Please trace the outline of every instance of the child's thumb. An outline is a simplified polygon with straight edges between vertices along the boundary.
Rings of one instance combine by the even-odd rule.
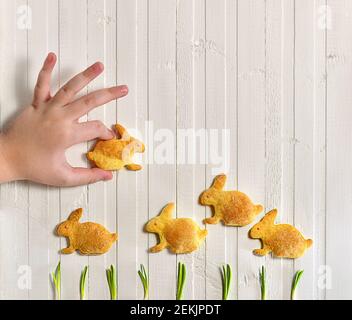
[[[72,168],[71,176],[69,186],[76,186],[92,184],[101,181],[106,181],[111,180],[113,176],[111,172],[110,171],[106,171],[98,168],[86,169],[88,168]]]

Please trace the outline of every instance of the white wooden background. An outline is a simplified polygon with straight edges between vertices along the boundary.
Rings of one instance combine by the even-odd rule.
[[[191,299],[221,299],[221,285],[219,267],[225,262],[233,265],[234,277],[231,299],[259,299],[258,268],[265,263],[268,273],[269,299],[288,299],[293,273],[299,269],[305,269],[298,295],[299,299],[352,298],[352,150],[351,145],[352,111],[352,0],[49,0],[0,0],[0,118],[3,125],[21,106],[29,103],[37,74],[47,53],[52,50],[58,54],[59,62],[53,83],[54,89],[88,65],[100,59],[106,66],[104,75],[89,86],[89,91],[105,86],[128,83],[130,96],[89,113],[88,119],[102,119],[108,126],[118,121],[130,128],[136,128],[144,132],[145,122],[152,121],[155,130],[168,127],[177,137],[178,130],[186,128],[230,129],[228,188],[237,188],[249,194],[255,202],[264,204],[266,209],[279,208],[279,221],[295,224],[306,236],[314,239],[314,247],[301,259],[294,261],[254,257],[251,252],[260,243],[247,237],[248,227],[238,229],[217,225],[208,227],[209,233],[206,243],[198,252],[187,256],[176,256],[168,253],[148,254],[146,249],[155,244],[155,237],[142,232],[143,224],[151,217],[155,216],[167,202],[177,201],[177,215],[194,217],[199,223],[210,211],[198,205],[198,196],[212,181],[212,165],[148,164],[138,173],[122,171],[111,182],[76,188],[60,189],[19,182],[0,185],[0,299],[53,299],[53,293],[49,275],[61,258],[62,266],[62,299],[79,299],[78,281],[84,265],[90,265],[88,299],[109,299],[104,269],[112,263],[117,263],[120,299],[140,299],[143,294],[136,268],[142,263],[149,267],[151,299],[173,299],[175,295],[177,261],[185,261],[189,273],[185,297]],[[85,211],[84,219],[96,221],[119,233],[120,241],[108,254],[99,257],[61,256],[57,252],[66,242],[52,235],[56,224],[67,217],[72,210],[81,206]],[[82,155],[91,145],[76,146],[69,154],[71,162],[77,165],[87,165]],[[23,5],[31,8],[32,24],[30,29],[23,29]],[[31,289],[21,286],[21,277],[27,265],[31,267]],[[324,18],[325,10],[328,14],[327,24]]]

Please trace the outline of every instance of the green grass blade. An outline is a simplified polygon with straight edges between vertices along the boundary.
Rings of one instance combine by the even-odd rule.
[[[228,263],[227,268],[227,298],[228,300],[228,296],[230,292],[232,279],[232,270],[230,265]]]
[[[180,301],[183,297],[183,293],[186,281],[186,268],[185,264],[182,264],[182,278],[180,294]]]
[[[301,278],[303,274],[304,270],[298,270],[294,276],[292,283],[291,289],[291,293],[290,297],[292,301],[293,300],[295,299],[295,295],[296,289]]]
[[[261,289],[261,300],[266,300],[266,294],[267,296],[266,287],[266,271],[264,266],[261,267],[259,274]]]
[[[85,299],[85,291],[86,279],[88,270],[88,266],[85,266],[81,274],[80,283],[80,299],[83,300]]]
[[[110,294],[110,299],[112,300],[116,300],[117,298],[117,282],[116,269],[114,265],[111,265],[109,269],[106,270],[107,281],[108,283]]]
[[[222,287],[222,300],[226,300],[227,293],[226,292],[227,281],[226,276],[225,268],[223,265],[221,268]]]
[[[222,280],[223,292],[222,299],[224,300],[228,300],[228,298],[231,286],[232,278],[232,270],[230,265],[229,264],[225,264],[227,265],[222,266],[221,270]]]
[[[177,284],[177,288],[176,299],[178,300],[182,300],[183,294],[184,289],[186,280],[186,267],[184,263],[179,262],[178,267]]]
[[[60,300],[61,298],[61,262],[59,262],[55,270],[52,274],[52,279],[54,284],[55,290],[55,298],[56,300]]]
[[[182,273],[181,267],[181,263],[179,261],[178,266],[177,283],[177,287],[176,300],[180,300],[179,298],[180,292],[180,290],[182,278],[181,272]]]
[[[149,297],[149,278],[144,266],[141,263],[140,270],[139,269],[138,274],[141,280],[143,286],[144,292],[144,300],[147,300]]]
[[[114,286],[114,300],[118,299],[117,298],[117,275],[115,266],[112,266],[113,273],[113,277],[112,279]]]

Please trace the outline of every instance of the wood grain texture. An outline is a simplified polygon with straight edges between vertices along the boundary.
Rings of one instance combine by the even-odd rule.
[[[105,270],[111,264],[117,264],[119,284],[118,299],[142,299],[143,291],[137,271],[142,262],[150,272],[150,299],[175,299],[177,262],[185,262],[188,272],[185,299],[222,299],[220,267],[225,263],[231,264],[234,274],[230,299],[260,299],[258,276],[259,266],[266,265],[268,275],[268,299],[288,299],[293,275],[299,268],[305,271],[297,293],[297,299],[351,299],[352,278],[349,271],[352,267],[351,206],[352,185],[350,132],[352,115],[351,30],[352,3],[348,0],[96,0],[1,0],[0,5],[0,123],[3,128],[19,109],[30,102],[37,75],[47,52],[56,52],[59,60],[52,83],[53,92],[75,74],[96,61],[105,63],[105,73],[89,85],[81,94],[117,84],[128,84],[130,92],[127,97],[94,110],[81,120],[101,120],[108,126],[120,122],[146,143],[146,154],[138,158],[144,164],[141,172],[120,171],[109,182],[69,189],[41,186],[25,182],[8,183],[0,185],[0,299],[54,299],[50,274],[61,259],[62,265],[62,299],[79,299],[79,277],[84,266],[89,265],[87,299],[109,299]],[[248,238],[249,226],[241,228],[225,227],[221,224],[204,226],[202,220],[211,214],[210,209],[199,205],[198,197],[220,171],[228,175],[227,189],[238,189],[250,195],[254,202],[263,204],[266,211],[276,207],[280,210],[277,222],[294,224],[308,238],[313,238],[314,244],[304,257],[295,261],[253,256],[252,250],[260,246],[259,242]],[[169,202],[177,202],[175,216],[192,218],[209,232],[206,243],[194,254],[175,256],[166,250],[157,254],[148,253],[148,248],[156,244],[156,237],[143,232],[144,224]],[[109,230],[119,232],[119,241],[108,254],[98,257],[60,256],[59,251],[67,243],[53,234],[55,226],[77,207],[84,207],[84,221],[91,220],[104,224]],[[74,147],[68,151],[69,161],[76,166],[88,166],[83,154],[93,145],[91,141]],[[162,148],[172,150],[164,163],[157,156]],[[24,275],[29,269],[31,286],[25,285]],[[199,133],[208,134],[208,140],[203,140]],[[31,24],[23,27],[32,13]],[[189,160],[194,150],[196,163]],[[200,161],[208,155],[208,164]],[[219,160],[225,160],[227,165],[221,166]]]
[[[177,216],[180,218],[185,217],[192,218],[203,228],[202,221],[204,218],[204,209],[198,205],[198,198],[204,187],[204,166],[195,166],[188,162],[196,152],[197,144],[197,134],[204,126],[204,116],[199,117],[198,115],[205,114],[204,93],[204,52],[198,55],[194,51],[194,45],[204,39],[204,17],[197,15],[199,11],[204,12],[204,7],[201,1],[194,0],[194,1],[183,0],[178,2],[177,11],[177,62],[176,66],[177,78],[177,174],[176,178],[177,190],[176,201],[177,199]],[[188,275],[188,279],[184,297],[186,299],[205,299],[205,245],[203,244],[199,251],[191,254],[179,256],[177,260],[186,264]]]
[[[206,115],[205,127],[209,137],[206,150],[209,158],[209,163],[206,167],[206,188],[210,186],[214,177],[218,172],[217,167],[213,165],[212,157],[218,151],[215,147],[215,141],[210,141],[210,131],[215,129],[219,134],[226,125],[226,115],[227,111],[226,96],[225,58],[224,53],[225,44],[226,0],[218,1],[206,0],[206,32],[205,36],[206,72],[206,107],[205,111]],[[226,261],[226,245],[226,229],[220,223],[216,225],[208,225],[207,227],[209,234],[207,238],[206,269],[207,280],[206,283],[206,299],[221,299],[222,293],[220,268]],[[207,207],[207,217],[212,215],[211,207]],[[221,141],[217,135],[217,142]],[[220,144],[219,150],[222,150]]]
[[[352,244],[350,231],[351,217],[351,168],[348,164],[352,161],[352,150],[348,132],[351,125],[350,108],[352,96],[350,86],[352,75],[350,71],[351,63],[350,59],[352,46],[351,42],[346,40],[351,37],[351,20],[349,16],[352,11],[352,3],[348,1],[328,1],[332,16],[332,28],[327,30],[327,121],[327,158],[326,222],[326,265],[331,278],[326,288],[326,297],[330,299],[351,299],[352,295],[351,291],[347,289],[352,285],[352,278],[348,273],[351,267],[351,259],[347,258]],[[332,243],[338,239],[338,244]],[[323,281],[320,285],[327,285]]]
[[[176,153],[174,149],[167,158],[155,159],[156,150],[150,150],[150,146],[154,144],[155,148],[165,141],[165,137],[171,137],[171,143],[175,143],[177,121],[176,104],[176,87],[177,83],[176,74],[176,0],[169,0],[163,1],[149,0],[149,47],[148,54],[149,62],[148,119],[157,134],[148,136],[149,156],[149,194],[149,218],[156,216],[167,203],[176,201]],[[149,255],[150,299],[174,299],[176,295],[176,256],[171,254],[166,249],[159,253]],[[151,234],[149,243],[151,247],[155,245],[156,237]],[[164,134],[160,130],[166,129]]]
[[[238,95],[237,101],[238,115],[238,156],[237,160],[238,172],[238,189],[250,195],[253,201],[262,204],[267,210],[266,197],[266,185],[266,160],[265,149],[266,145],[265,126],[265,77],[266,73],[265,66],[265,1],[251,1],[239,0],[238,5]],[[261,243],[248,238],[249,225],[238,230],[238,299],[259,299],[258,279],[259,267],[265,263],[266,257],[257,257],[252,254],[252,250],[258,247]]]

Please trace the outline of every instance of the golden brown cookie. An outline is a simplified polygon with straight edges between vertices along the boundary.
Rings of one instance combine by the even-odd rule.
[[[89,222],[83,223],[79,223],[83,211],[81,208],[72,212],[67,220],[58,225],[57,230],[57,235],[67,237],[69,245],[67,248],[61,250],[61,253],[66,254],[70,254],[77,250],[84,255],[97,255],[106,253],[118,238],[117,233],[111,233],[100,224]]]
[[[136,152],[142,153],[145,151],[145,147],[143,143],[136,139],[130,136],[125,129],[117,123],[115,127],[118,135],[118,137],[110,140],[105,141],[101,140],[95,145],[94,150],[87,154],[87,158],[91,161],[98,167],[105,170],[113,171],[123,169],[121,168],[126,167],[126,169],[134,171],[141,170],[141,166],[133,163],[133,157]]]
[[[189,218],[181,218],[173,219],[172,215],[174,208],[174,203],[170,203],[164,207],[160,215],[150,220],[146,225],[145,230],[151,233],[156,233],[159,237],[160,242],[149,250],[154,253],[159,252],[168,247],[173,253],[179,254],[192,252],[197,250],[207,235],[207,230],[201,230],[194,220]]]
[[[272,252],[274,256],[285,258],[298,258],[302,256],[307,248],[309,248],[314,242],[310,239],[306,240],[298,230],[291,225],[285,224],[275,224],[275,219],[277,215],[277,210],[275,209],[266,214],[261,221],[253,226],[249,232],[250,237],[254,239],[260,239],[262,242],[262,249],[257,249],[253,251],[254,254],[262,256]]]
[[[213,217],[205,219],[203,223],[212,224],[216,224],[223,220],[225,225],[234,226],[244,226],[250,224],[263,209],[262,205],[254,205],[249,197],[244,193],[237,191],[222,191],[226,182],[226,175],[222,174],[215,177],[214,181],[211,187],[203,192],[200,197],[200,203],[203,205],[213,206]]]

